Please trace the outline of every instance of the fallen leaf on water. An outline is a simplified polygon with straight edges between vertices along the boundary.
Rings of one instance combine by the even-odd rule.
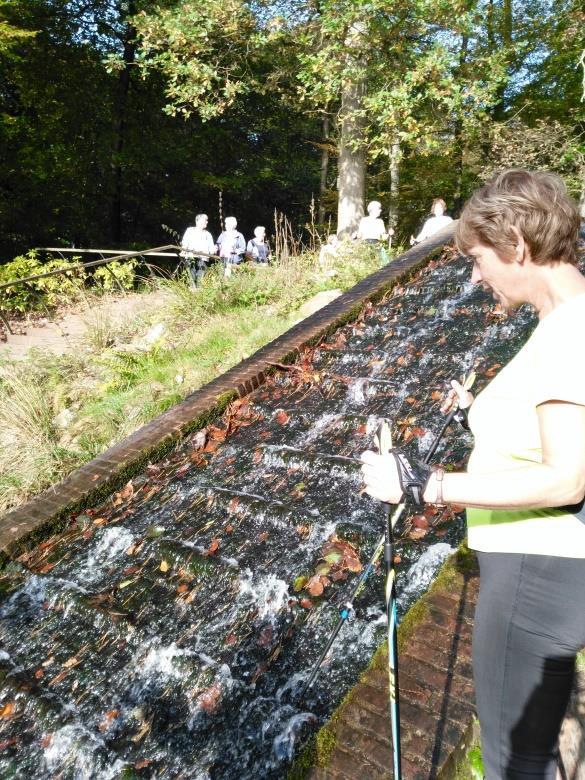
[[[211,542],[207,551],[207,555],[214,555],[217,551],[219,549],[220,543],[220,539],[218,538],[213,538]]]
[[[314,575],[308,582],[306,586],[306,590],[310,593],[311,596],[317,597],[323,594],[324,588],[323,584],[322,584],[318,575]]]
[[[289,420],[289,416],[283,409],[277,411],[275,415],[275,419],[278,424],[283,425],[287,424]]]
[[[10,719],[13,715],[15,710],[15,706],[14,702],[8,702],[0,711],[0,718],[5,719]]]
[[[40,743],[41,747],[44,749],[48,748],[51,744],[52,743],[53,735],[51,734],[47,734],[42,737]]]
[[[313,607],[313,603],[310,599],[306,598],[304,598],[300,600],[300,605],[305,609],[310,609]]]
[[[269,536],[269,533],[265,531],[259,534],[257,538],[259,540],[257,541],[263,542],[267,540]]]
[[[138,770],[148,767],[152,762],[152,760],[150,759],[142,759],[134,764],[134,768]]]
[[[228,505],[228,511],[230,514],[235,512],[236,511],[238,507],[240,502],[240,498],[238,496],[234,496],[230,501]]]
[[[196,700],[201,709],[210,714],[216,712],[221,696],[221,687],[218,682],[214,682],[211,686],[201,693],[199,695]]]
[[[232,633],[231,633],[226,636],[226,637],[224,641],[224,644],[228,645],[232,645],[236,643],[237,639],[237,638],[236,634]]]
[[[98,517],[93,520],[93,524],[96,526],[101,526],[107,523],[107,519],[103,517]]]
[[[177,592],[181,594],[186,592],[189,590],[189,586],[183,583],[184,584],[179,585],[177,589]]]
[[[234,528],[233,524],[228,524],[225,529],[225,533],[228,534],[228,535],[233,533],[234,529]]]
[[[309,578],[305,576],[300,576],[294,579],[293,590],[296,592],[300,592],[305,586]]]
[[[114,506],[118,506],[124,502],[131,499],[134,493],[134,488],[130,480],[120,491],[114,494],[113,501]]]
[[[417,514],[412,517],[412,522],[413,526],[417,529],[429,529],[429,522],[427,518],[422,514]]]
[[[77,657],[73,656],[63,663],[63,668],[68,669],[72,668],[80,663],[79,659]]]
[[[427,531],[420,528],[413,528],[408,535],[410,539],[414,540],[418,540],[423,538],[427,535]]]
[[[166,572],[169,570],[169,566],[168,562],[164,559],[163,559],[160,564],[160,568],[159,566],[161,572]]]
[[[112,723],[119,715],[119,710],[110,710],[105,713],[102,720],[98,726],[98,730],[101,732],[104,732],[108,730],[112,724]]]
[[[44,670],[41,668],[40,668],[35,671],[34,675],[36,679],[41,679],[44,675]]]
[[[1,741],[0,742],[0,751],[12,746],[16,745],[18,741],[18,737],[11,737],[11,738]]]

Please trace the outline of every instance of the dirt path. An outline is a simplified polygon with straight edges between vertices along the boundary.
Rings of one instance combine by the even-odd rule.
[[[119,323],[149,311],[168,300],[168,294],[162,291],[155,291],[146,293],[110,296],[99,299],[99,304],[73,310],[57,311],[51,319],[47,317],[16,321],[9,320],[15,335],[8,334],[0,322],[0,328],[6,340],[0,341],[0,358],[19,360],[24,359],[31,348],[38,348],[57,355],[79,348],[86,339],[88,329],[105,327],[108,322]]]

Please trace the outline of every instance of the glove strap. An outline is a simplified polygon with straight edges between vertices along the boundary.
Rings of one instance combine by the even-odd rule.
[[[409,503],[419,507],[425,504],[423,496],[431,474],[431,468],[426,464],[418,460],[407,457],[403,450],[395,448],[390,451],[395,459],[404,500]]]

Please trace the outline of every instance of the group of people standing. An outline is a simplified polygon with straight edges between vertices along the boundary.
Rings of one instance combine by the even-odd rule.
[[[395,232],[391,226],[387,230],[381,217],[382,207],[380,201],[370,201],[367,206],[367,216],[362,217],[359,223],[358,229],[350,238],[379,247],[381,263],[385,264],[390,260],[386,247],[386,241],[390,245]],[[432,216],[428,218],[417,236],[411,235],[410,240],[411,246],[427,239],[452,222],[452,218],[446,214],[446,202],[441,198],[436,198],[432,201],[431,212]],[[340,242],[336,234],[330,234],[320,253],[320,265],[325,266],[337,256]]]
[[[224,224],[225,228],[215,241],[207,229],[208,223],[208,216],[202,213],[196,215],[195,225],[187,228],[181,243],[182,250],[181,254],[189,270],[193,285],[198,286],[210,264],[218,259],[223,263],[225,276],[230,276],[234,265],[239,265],[246,257],[260,264],[267,264],[271,256],[270,248],[266,238],[266,232],[265,227],[259,226],[255,228],[253,237],[247,243],[242,233],[237,230],[237,219],[232,216],[226,218]]]

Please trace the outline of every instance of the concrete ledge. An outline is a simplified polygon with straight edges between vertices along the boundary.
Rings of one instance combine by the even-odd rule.
[[[40,494],[27,503],[5,514],[0,520],[0,565],[38,542],[48,530],[55,531],[67,515],[102,500],[140,470],[149,461],[160,457],[188,433],[203,427],[222,412],[232,400],[248,394],[260,386],[274,369],[272,364],[292,362],[303,348],[317,341],[357,315],[366,302],[378,300],[397,282],[405,279],[428,259],[430,255],[453,238],[454,222],[430,239],[407,251],[336,299],[234,367],[93,460],[75,471],[61,482]]]

